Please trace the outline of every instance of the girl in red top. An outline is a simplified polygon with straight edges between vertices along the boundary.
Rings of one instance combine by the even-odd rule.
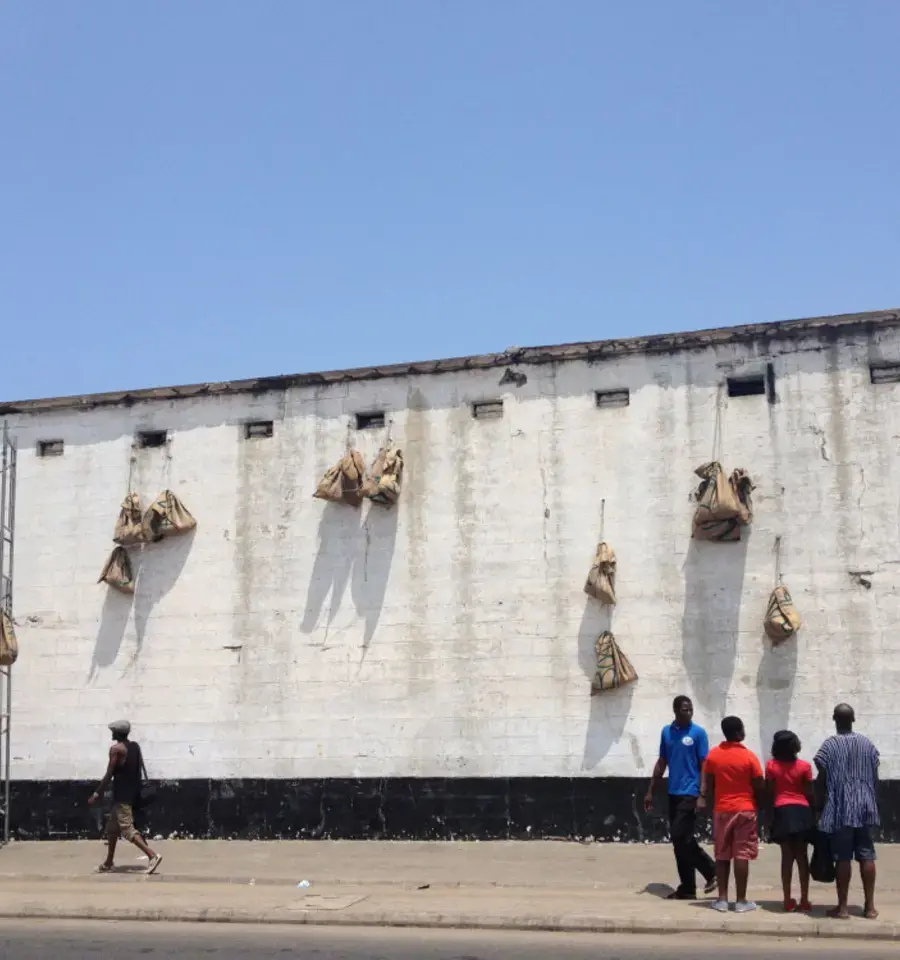
[[[812,805],[813,793],[813,772],[810,764],[797,758],[802,746],[799,738],[790,730],[781,730],[774,735],[771,760],[766,765],[766,779],[774,809],[771,838],[781,846],[781,868],[785,910],[790,913],[798,909],[798,905],[791,895],[793,866],[796,861],[801,891],[800,911],[811,911],[809,899],[809,868],[808,847],[815,825]]]

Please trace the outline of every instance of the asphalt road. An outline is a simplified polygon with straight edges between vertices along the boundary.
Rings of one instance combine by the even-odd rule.
[[[245,926],[192,924],[26,921],[3,921],[0,957],[4,960],[42,960],[57,957],[73,960],[191,958],[202,960],[284,960],[289,956],[307,960],[649,960],[718,960],[725,955],[731,960],[797,960],[814,957],[818,960],[882,960],[896,949],[896,944],[813,940],[801,941],[762,937],[676,935],[665,937],[466,931],[410,930],[406,929]]]

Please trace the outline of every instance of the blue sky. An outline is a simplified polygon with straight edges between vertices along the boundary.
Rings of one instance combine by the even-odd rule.
[[[896,59],[900,6],[893,0],[764,0],[754,3],[576,0],[340,0],[191,0],[44,2],[0,6],[0,324],[3,361],[0,400],[345,367],[501,350],[507,348],[900,306],[900,132]]]

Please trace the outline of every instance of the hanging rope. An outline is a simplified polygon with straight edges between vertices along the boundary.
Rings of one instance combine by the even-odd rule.
[[[171,442],[171,437],[167,437],[166,439],[164,456],[160,472],[160,489],[168,489],[171,485],[171,467],[172,461]]]
[[[137,458],[136,455],[136,446],[135,442],[132,442],[131,447],[131,451],[129,459],[128,477],[126,491],[126,496],[130,494],[133,490],[134,470]]]
[[[722,414],[723,402],[723,385],[719,384],[716,395],[715,404],[714,439],[711,460],[721,463],[723,454],[723,418]]]

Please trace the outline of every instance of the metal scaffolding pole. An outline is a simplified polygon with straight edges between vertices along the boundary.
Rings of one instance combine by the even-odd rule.
[[[0,455],[0,608],[4,609],[12,620],[13,610],[14,529],[16,480],[16,447],[9,434],[8,424],[4,423],[2,435],[2,451]],[[0,835],[0,844],[8,843],[10,832],[10,790],[11,667],[0,667],[0,785],[2,828]]]

